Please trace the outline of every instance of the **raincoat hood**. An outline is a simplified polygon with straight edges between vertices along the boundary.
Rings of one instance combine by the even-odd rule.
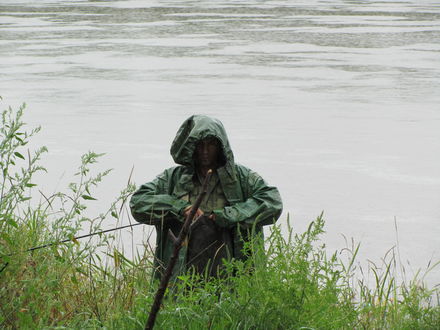
[[[233,168],[234,162],[234,157],[228,139],[226,132],[222,123],[217,119],[202,115],[193,115],[184,121],[179,129],[173,142],[172,143],[170,152],[175,162],[178,164],[194,168],[193,154],[196,147],[197,142],[208,137],[215,137],[221,142],[221,149],[226,162],[225,167],[229,170]]]

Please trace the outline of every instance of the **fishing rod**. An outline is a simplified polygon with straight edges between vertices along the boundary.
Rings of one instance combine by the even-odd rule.
[[[21,253],[29,252],[44,248],[69,242],[84,238],[85,238],[101,234],[109,232],[123,229],[140,225],[144,224],[142,223],[134,223],[136,224],[132,224],[119,227],[100,231],[98,232],[82,235],[56,242],[53,242],[38,246],[30,248],[26,250],[20,252],[9,254],[3,256],[10,256],[15,255]],[[1,272],[6,266],[0,270],[0,274]]]

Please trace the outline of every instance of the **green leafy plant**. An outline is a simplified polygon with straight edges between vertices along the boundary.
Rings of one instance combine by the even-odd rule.
[[[58,192],[49,196],[40,191],[34,179],[35,174],[46,170],[39,163],[47,149],[43,147],[34,152],[25,149],[29,141],[39,128],[27,132],[22,120],[24,105],[16,112],[9,108],[2,113],[2,125],[0,129],[0,167],[1,171],[0,230],[0,327],[8,329],[25,328],[80,328],[143,329],[158,285],[151,276],[153,254],[148,245],[140,251],[133,248],[133,256],[129,258],[119,244],[118,233],[102,235],[81,242],[73,238],[87,227],[90,232],[100,231],[102,225],[108,223],[117,224],[130,217],[125,203],[135,188],[130,179],[119,195],[102,214],[91,217],[86,214],[89,203],[98,203],[93,191],[111,171],[95,172],[94,168],[102,154],[90,152],[83,155],[73,182],[69,183],[65,192]],[[362,269],[357,261],[360,244],[353,244],[342,251],[329,252],[320,239],[325,227],[322,214],[312,221],[305,233],[295,233],[289,222],[287,233],[278,225],[272,226],[270,234],[264,242],[257,239],[248,243],[245,248],[251,257],[246,261],[234,260],[225,264],[225,276],[219,279],[207,279],[190,273],[182,275],[169,289],[156,323],[157,329],[419,329],[438,329],[440,324],[439,287],[427,288],[423,281],[425,275],[419,273],[409,282],[397,282],[398,262],[394,248],[387,253],[380,264],[370,263],[368,269]],[[70,237],[70,242],[28,252],[29,247],[59,242]],[[348,261],[341,260],[342,252],[348,255]],[[432,264],[428,271],[438,266],[438,262]]]

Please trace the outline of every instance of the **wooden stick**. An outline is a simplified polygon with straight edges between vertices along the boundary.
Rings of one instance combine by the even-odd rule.
[[[177,238],[175,238],[173,234],[172,239],[174,242],[174,249],[168,265],[163,275],[153,303],[151,309],[145,328],[147,330],[153,329],[158,311],[159,311],[163,297],[173,272],[174,267],[177,261],[179,252],[181,248],[184,241],[188,235],[189,227],[207,192],[208,185],[210,178],[212,174],[212,170],[208,170],[207,174],[202,185],[202,188],[200,193],[191,209],[190,213],[186,218],[181,230]]]

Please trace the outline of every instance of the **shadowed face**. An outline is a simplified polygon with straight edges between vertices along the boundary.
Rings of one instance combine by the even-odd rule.
[[[199,167],[206,167],[215,168],[218,164],[218,158],[220,150],[220,144],[217,138],[209,137],[199,141],[196,146],[196,162]]]

